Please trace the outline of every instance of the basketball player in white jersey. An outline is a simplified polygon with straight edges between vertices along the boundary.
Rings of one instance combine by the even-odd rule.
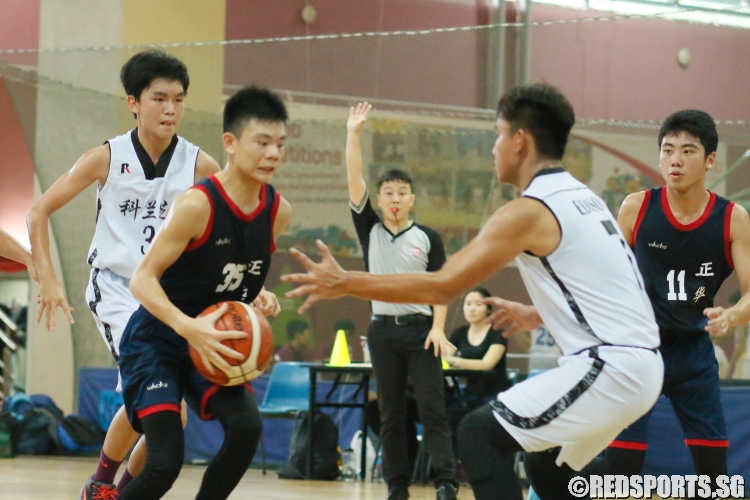
[[[301,309],[306,309],[316,301],[348,295],[388,302],[446,304],[514,259],[535,306],[517,306],[507,313],[510,326],[530,330],[545,324],[564,353],[559,367],[527,380],[498,395],[496,400],[465,416],[459,428],[459,453],[477,499],[522,500],[521,489],[513,470],[513,453],[526,450],[528,475],[541,500],[572,498],[567,485],[575,473],[603,450],[620,431],[647,411],[658,398],[664,363],[656,349],[659,344],[658,329],[633,256],[605,203],[561,168],[561,160],[575,117],[570,103],[555,89],[545,84],[531,84],[507,92],[499,102],[496,129],[498,137],[493,150],[498,180],[515,185],[523,195],[499,209],[471,242],[434,273],[383,275],[343,271],[324,244],[317,242],[323,260],[317,264],[298,251],[292,253],[305,267],[308,273],[287,275],[281,279],[303,284],[287,296],[309,296]]]
[[[96,229],[87,258],[92,270],[86,294],[86,302],[112,355],[118,360],[120,338],[131,315],[140,306],[129,290],[130,276],[139,264],[177,196],[203,178],[221,170],[216,161],[197,147],[176,134],[184,109],[189,80],[187,68],[182,61],[158,49],[137,53],[123,66],[120,77],[127,96],[127,106],[136,119],[136,128],[87,152],[35,202],[27,216],[34,260],[40,275],[40,304],[37,322],[46,314],[47,329],[54,329],[53,313],[59,306],[73,324],[72,310],[51,264],[48,235],[48,218],[93,183],[97,185]],[[101,454],[97,471],[82,490],[82,500],[112,498],[117,469],[138,437],[121,407],[112,421]],[[121,490],[144,467],[145,447],[142,440],[133,453],[117,489]],[[269,307],[263,313],[271,313],[279,307],[272,294],[265,294]]]

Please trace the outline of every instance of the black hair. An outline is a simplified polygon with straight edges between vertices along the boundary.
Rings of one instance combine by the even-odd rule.
[[[286,324],[286,329],[288,340],[291,341],[295,339],[299,335],[303,333],[309,329],[309,325],[306,321],[300,320],[291,320]]]
[[[387,182],[393,182],[391,181],[400,182],[406,184],[411,188],[413,183],[412,178],[405,171],[398,169],[391,169],[382,174],[378,180],[377,186],[378,192],[382,185]]]
[[[333,329],[337,332],[338,330],[353,331],[356,329],[355,323],[351,319],[346,318],[342,319],[339,319],[335,321]]]
[[[149,87],[155,80],[160,78],[181,83],[186,96],[189,85],[189,77],[187,67],[180,59],[168,54],[163,49],[151,49],[136,54],[129,59],[121,69],[120,80],[127,95],[139,100],[143,91]]]
[[[539,158],[559,159],[563,157],[569,133],[575,122],[575,115],[571,103],[556,88],[545,83],[535,83],[517,87],[505,93],[500,99],[497,109],[497,116],[509,123],[511,133],[523,128],[533,137]]]
[[[660,129],[658,139],[658,145],[661,149],[663,139],[665,136],[674,135],[684,132],[698,139],[704,148],[706,157],[717,150],[718,142],[718,134],[715,122],[709,114],[703,111],[690,109],[679,111],[666,118]]]
[[[464,300],[470,293],[477,293],[484,298],[492,297],[492,294],[486,289],[482,287],[476,287],[466,292],[464,296]],[[486,309],[488,316],[492,310],[492,305],[486,304],[487,309]]]
[[[267,89],[254,86],[247,86],[236,93],[226,102],[223,115],[223,132],[230,132],[238,138],[250,120],[254,119],[264,122],[281,122],[285,123],[288,119],[288,113],[285,105],[278,95]]]

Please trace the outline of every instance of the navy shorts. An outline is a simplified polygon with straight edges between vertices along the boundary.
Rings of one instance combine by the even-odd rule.
[[[669,400],[681,425],[686,445],[693,446],[728,447],[728,442],[725,421],[720,396],[718,365],[709,335],[705,334],[671,341],[663,342],[660,348],[664,361],[665,375],[662,392]],[[648,421],[653,409],[625,429],[609,447],[617,448],[646,450],[648,439]]]
[[[198,373],[189,355],[188,344],[186,340],[148,312],[141,306],[132,316],[125,329],[120,347],[120,372],[122,377],[123,395],[128,418],[134,430],[143,433],[140,419],[151,414],[162,411],[181,411],[181,402],[183,397],[190,407],[203,419],[207,420],[213,418],[206,410],[208,399],[217,392],[225,388],[208,380]]]

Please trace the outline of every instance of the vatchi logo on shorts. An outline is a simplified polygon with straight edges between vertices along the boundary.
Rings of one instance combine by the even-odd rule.
[[[410,253],[410,255],[416,258],[421,256],[422,252],[422,251],[420,248],[416,247],[412,247],[409,253]]]

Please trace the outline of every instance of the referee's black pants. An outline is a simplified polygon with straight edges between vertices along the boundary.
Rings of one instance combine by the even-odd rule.
[[[406,389],[408,376],[412,384],[424,431],[425,444],[432,459],[436,488],[446,483],[454,483],[455,461],[452,448],[451,431],[445,406],[444,381],[440,357],[435,357],[432,345],[428,350],[424,350],[424,343],[432,325],[431,318],[426,317],[424,322],[402,325],[377,321],[371,321],[368,333],[368,344],[377,384],[378,403],[381,415],[380,439],[383,463],[383,475],[390,489],[408,487],[411,477],[409,466],[408,444],[405,426],[407,412]]]

